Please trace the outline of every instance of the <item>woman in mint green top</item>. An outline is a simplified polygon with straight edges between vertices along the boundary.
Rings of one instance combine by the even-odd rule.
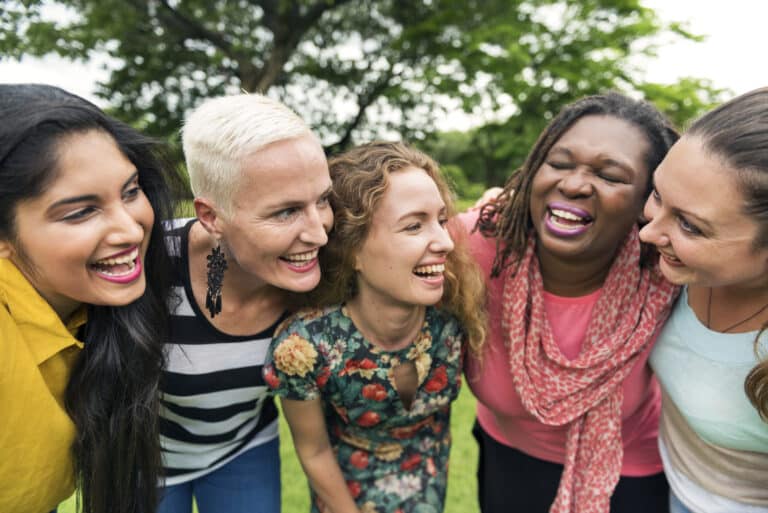
[[[768,427],[744,392],[744,380],[757,363],[753,345],[758,331],[739,333],[723,333],[709,329],[696,315],[689,305],[687,289],[684,289],[651,354],[650,362],[665,391],[666,396],[672,400],[693,430],[703,439],[712,444],[744,451],[768,452]],[[760,337],[759,346],[763,354],[768,348],[768,332]]]
[[[650,361],[658,376],[664,395],[660,435],[660,446],[672,492],[671,507],[672,512],[721,513],[768,512],[768,334],[762,332],[768,323],[768,87],[739,96],[700,118],[671,149],[654,174],[654,190],[644,209],[649,222],[640,233],[641,239],[657,246],[660,253],[660,268],[668,280],[687,287],[660,336]]]

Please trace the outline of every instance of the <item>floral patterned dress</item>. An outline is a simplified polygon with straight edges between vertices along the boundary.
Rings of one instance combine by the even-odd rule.
[[[414,342],[402,350],[386,351],[368,342],[354,325],[345,308],[338,306],[305,311],[296,315],[272,342],[264,369],[265,380],[278,396],[294,400],[322,399],[329,438],[352,496],[363,513],[438,513],[443,511],[450,445],[449,419],[451,402],[457,397],[461,383],[462,345],[464,334],[457,318],[434,307],[427,308],[424,325]],[[395,387],[394,368],[408,361],[413,361],[418,378],[418,387],[409,409],[405,407]],[[317,499],[313,491],[311,512],[318,512]]]

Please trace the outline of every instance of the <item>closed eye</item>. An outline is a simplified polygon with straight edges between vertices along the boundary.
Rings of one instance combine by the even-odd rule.
[[[63,221],[76,222],[83,220],[90,216],[92,214],[96,212],[96,207],[84,207],[69,214],[61,218]]]
[[[126,200],[130,200],[134,199],[139,196],[139,195],[142,190],[142,188],[138,185],[129,188],[123,192],[123,199]]]
[[[623,179],[609,174],[603,173],[602,172],[598,174],[598,175],[601,179],[609,183],[626,183]]]
[[[318,201],[317,204],[321,206],[326,206],[330,203],[330,199],[331,193],[332,192],[328,191],[321,196]]]
[[[691,223],[682,215],[678,215],[677,218],[679,226],[682,230],[690,235],[697,236],[704,234],[698,227]]]
[[[421,229],[422,225],[419,221],[414,223],[410,224],[405,227],[404,230],[412,232],[417,231]]]

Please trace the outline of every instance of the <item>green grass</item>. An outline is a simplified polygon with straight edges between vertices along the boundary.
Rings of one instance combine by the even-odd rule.
[[[471,429],[475,414],[475,401],[465,382],[458,400],[453,404],[451,426],[453,438],[445,513],[478,513],[477,494],[476,469],[477,465],[477,446],[471,434]],[[280,422],[280,450],[282,466],[281,470],[282,486],[282,513],[305,513],[309,511],[309,495],[304,474],[295,454],[287,425],[281,415]],[[75,513],[73,498],[60,505],[59,513]]]

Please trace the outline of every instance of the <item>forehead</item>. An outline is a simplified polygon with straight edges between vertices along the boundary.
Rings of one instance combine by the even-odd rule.
[[[435,182],[425,170],[414,167],[410,167],[392,172],[388,176],[387,187],[374,213],[374,223],[378,220],[384,222],[393,222],[401,217],[410,213],[431,213],[438,212],[445,207],[445,203]]]
[[[644,132],[637,126],[622,119],[609,115],[588,115],[579,119],[560,136],[550,151],[560,148],[569,150],[577,156],[588,158],[596,157],[618,159],[632,163],[636,169],[645,169],[644,161],[647,153],[650,148],[650,144]]]
[[[331,184],[327,163],[323,149],[315,137],[308,135],[297,138],[279,141],[271,144],[243,160],[240,179],[233,194],[233,202],[236,206],[246,203],[250,205],[290,201],[306,201],[325,191]]]
[[[707,214],[707,217],[721,217],[725,214],[733,215],[741,212],[745,199],[738,185],[735,170],[729,167],[722,158],[708,150],[699,138],[685,136],[675,143],[659,166],[654,177],[655,184],[664,202],[674,206],[691,210],[698,214]]]
[[[86,132],[73,134],[63,137],[56,143],[55,154],[54,175],[43,193],[45,197],[92,194],[97,194],[102,187],[122,186],[124,182],[136,169],[132,162],[124,155],[111,135],[99,130],[91,130]]]

